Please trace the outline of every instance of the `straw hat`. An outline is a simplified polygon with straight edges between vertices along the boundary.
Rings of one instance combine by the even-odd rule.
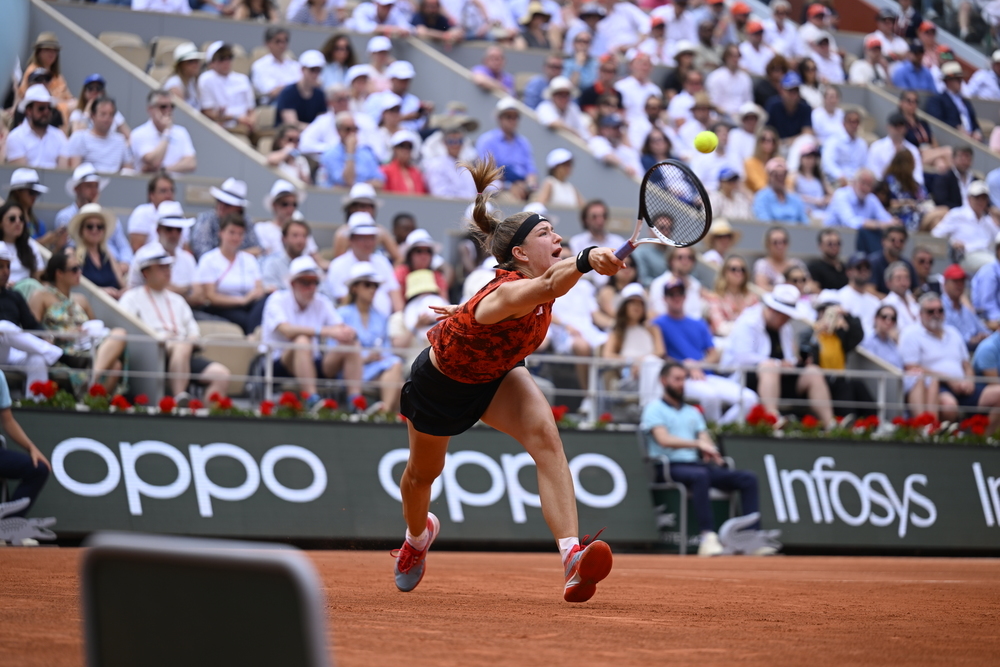
[[[433,271],[429,269],[420,269],[422,270],[412,271],[407,275],[405,285],[405,298],[408,300],[420,295],[430,293],[439,293],[439,288]]]
[[[723,218],[718,218],[713,220],[711,227],[705,238],[706,245],[711,246],[716,236],[730,235],[733,237],[733,244],[738,243],[741,237],[741,231],[733,227],[727,219]]]
[[[83,222],[90,218],[97,217],[102,219],[105,223],[105,240],[110,239],[114,232],[117,222],[116,216],[108,209],[103,208],[100,204],[94,203],[84,205],[68,224],[68,232],[71,237],[76,238],[81,238],[81,227]]]
[[[57,50],[61,50],[61,45],[57,36],[54,32],[46,31],[40,33],[36,39],[34,45],[34,49],[44,48],[48,48]]]

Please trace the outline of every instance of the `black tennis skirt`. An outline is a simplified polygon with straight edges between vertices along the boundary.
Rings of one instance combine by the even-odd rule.
[[[409,380],[402,386],[400,410],[419,432],[437,436],[452,436],[460,434],[475,425],[485,412],[506,375],[490,382],[479,384],[464,383],[451,379],[435,368],[430,358],[430,347],[421,352],[413,363]],[[517,365],[525,365],[523,361]]]

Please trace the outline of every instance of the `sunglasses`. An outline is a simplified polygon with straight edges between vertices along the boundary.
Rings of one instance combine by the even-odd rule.
[[[308,68],[304,68],[308,71],[315,74],[318,74],[322,72],[322,68],[320,67],[312,67]]]
[[[7,222],[25,222],[25,219],[23,215],[20,216],[16,215],[11,215],[3,219]]]
[[[293,200],[285,200],[281,201],[275,203],[275,206],[282,208],[298,208],[298,202]]]
[[[376,288],[380,285],[376,282],[360,280],[354,283],[354,284],[364,288]]]
[[[69,266],[64,269],[65,272],[72,273],[77,274],[75,273],[80,273],[82,271],[82,267],[80,265],[76,265],[76,266],[69,267]]]
[[[88,231],[105,231],[105,225],[91,224],[84,225],[84,229]]]
[[[942,315],[944,312],[943,308],[937,308],[933,309],[926,309],[922,310],[923,313],[929,315]]]
[[[746,269],[742,266],[736,265],[732,265],[727,267],[727,271],[735,273],[745,273]]]
[[[172,111],[176,108],[174,104],[159,104],[154,107],[161,111]]]
[[[359,128],[355,127],[341,127],[340,130],[342,132],[348,133],[348,134],[357,132]]]
[[[677,291],[671,291],[667,292],[665,296],[669,298],[685,297],[685,291],[681,290]]]
[[[799,277],[797,278],[791,278],[787,281],[793,284],[805,284],[808,280],[804,277]]]
[[[96,82],[95,84],[89,84],[83,89],[88,92],[95,92],[104,90],[105,86]]]
[[[319,285],[319,280],[315,279],[296,279],[294,282],[299,285],[305,287],[315,287]]]

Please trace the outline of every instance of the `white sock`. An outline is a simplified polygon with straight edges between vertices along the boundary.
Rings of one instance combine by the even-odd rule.
[[[422,551],[427,547],[430,536],[429,532],[426,528],[419,536],[413,536],[409,530],[406,531],[406,540],[415,550]]]
[[[574,546],[580,545],[580,540],[576,537],[571,537],[567,538],[561,538],[557,540],[557,542],[563,564],[567,561],[568,557]]]

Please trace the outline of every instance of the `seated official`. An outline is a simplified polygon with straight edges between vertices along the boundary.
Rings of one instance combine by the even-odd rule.
[[[206,387],[206,395],[217,393],[225,397],[228,391],[230,372],[224,365],[209,360],[195,353],[195,342],[200,336],[200,330],[190,307],[183,297],[169,289],[173,258],[158,242],[144,245],[136,254],[135,261],[139,266],[145,285],[127,290],[119,302],[119,307],[152,328],[165,346],[169,387],[179,407],[185,407],[191,399],[186,387],[193,381]]]
[[[219,246],[202,255],[198,263],[194,280],[196,287],[205,298],[205,312],[219,316],[240,326],[246,335],[250,335],[261,323],[264,306],[264,291],[260,267],[256,258],[248,252],[240,250],[246,231],[246,224],[242,215],[235,214],[224,217],[220,223]]]
[[[0,448],[0,479],[21,481],[10,497],[9,502],[30,498],[29,506],[7,517],[24,517],[39,495],[47,480],[51,469],[51,464],[23,430],[14,417],[11,409],[12,402],[8,385],[4,373],[0,370],[0,430],[11,440],[27,451],[27,454],[7,448]],[[33,540],[22,542],[24,546],[38,544]],[[0,542],[0,546],[4,546],[4,542]]]
[[[316,379],[321,378],[333,379],[342,374],[347,386],[349,404],[353,406],[353,398],[361,394],[362,363],[360,354],[355,350],[334,349],[323,352],[316,352],[316,345],[324,345],[327,339],[347,345],[356,345],[358,337],[354,329],[345,325],[329,299],[317,292],[320,281],[320,269],[312,257],[302,256],[292,261],[289,268],[290,288],[272,293],[265,302],[263,328],[263,342],[283,344],[293,343],[304,347],[274,350],[274,375],[280,377],[294,377],[299,381],[302,393],[308,394],[307,404],[310,408],[320,401]]]
[[[701,537],[698,554],[703,557],[721,554],[723,550],[716,533],[709,494],[710,487],[730,492],[739,490],[742,509],[745,515],[759,511],[757,478],[752,472],[727,469],[719,451],[708,432],[704,418],[698,410],[684,402],[684,389],[687,373],[679,363],[668,361],[661,370],[660,378],[664,391],[663,399],[648,404],[643,410],[640,427],[646,439],[648,457],[660,460],[662,466],[669,466],[669,475],[673,480],[685,484],[690,492]]]

